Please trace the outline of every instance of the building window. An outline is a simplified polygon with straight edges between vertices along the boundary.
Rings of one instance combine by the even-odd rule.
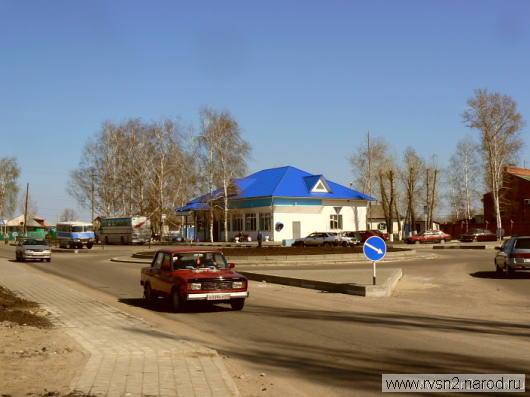
[[[330,229],[334,230],[335,229],[342,229],[343,227],[342,219],[342,215],[338,215],[337,214],[333,215],[330,215]]]
[[[256,214],[254,213],[247,213],[249,214],[245,214],[245,231],[255,231],[256,229]]]
[[[269,213],[260,213],[259,216],[259,230],[264,231],[271,231],[271,214]]]
[[[234,232],[238,232],[243,230],[243,222],[242,215],[240,214],[234,214],[232,218],[232,229]]]

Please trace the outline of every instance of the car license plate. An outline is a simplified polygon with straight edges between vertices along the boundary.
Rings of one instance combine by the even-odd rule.
[[[230,294],[225,294],[222,293],[218,294],[208,294],[207,296],[207,300],[226,300],[230,298]]]

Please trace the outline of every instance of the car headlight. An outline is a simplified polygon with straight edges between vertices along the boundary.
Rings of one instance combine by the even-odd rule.
[[[201,290],[202,286],[201,283],[189,283],[188,285],[188,289],[191,290]]]
[[[245,287],[245,282],[243,281],[236,281],[232,282],[232,288],[235,289],[240,289]]]

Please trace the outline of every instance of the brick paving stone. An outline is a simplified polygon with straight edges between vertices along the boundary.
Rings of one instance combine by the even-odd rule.
[[[178,340],[175,336],[155,329],[145,322],[97,300],[63,282],[32,269],[30,264],[13,263],[0,257],[0,272],[2,276],[0,284],[26,298],[37,302],[48,310],[55,325],[62,328],[85,349],[90,356],[83,370],[73,381],[71,386],[72,392],[76,392],[105,397],[190,396],[204,397],[239,396],[238,390],[219,357],[215,351],[187,341]]]

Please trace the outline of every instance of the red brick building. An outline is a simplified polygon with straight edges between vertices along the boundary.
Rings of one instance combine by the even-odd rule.
[[[500,208],[502,223],[502,227],[505,231],[505,235],[530,235],[530,169],[514,167],[506,167],[504,172],[503,185],[500,194]],[[484,212],[484,218],[488,229],[492,230],[496,230],[496,222],[495,211],[491,192],[485,194],[483,198]]]

